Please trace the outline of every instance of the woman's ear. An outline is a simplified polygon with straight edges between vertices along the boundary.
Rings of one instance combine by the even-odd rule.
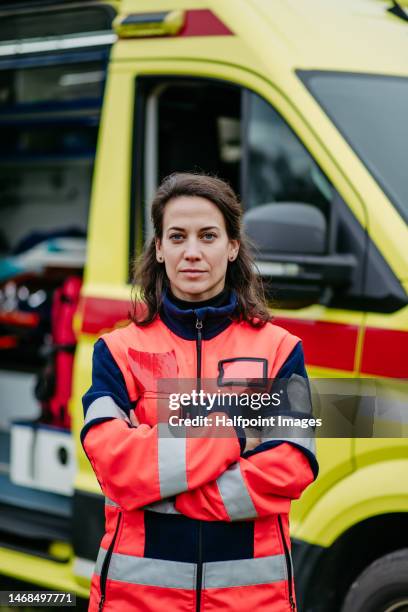
[[[241,243],[237,240],[230,240],[229,243],[228,254],[228,258],[230,262],[234,261],[237,258],[239,250],[240,244]]]
[[[155,239],[156,254],[156,258],[159,263],[163,263],[164,259],[163,255],[162,250],[161,240],[158,238]]]

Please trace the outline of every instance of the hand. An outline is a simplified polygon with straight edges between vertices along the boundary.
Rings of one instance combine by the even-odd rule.
[[[135,411],[131,409],[130,412],[130,420],[133,427],[137,427],[139,426],[139,422],[136,416]]]
[[[262,442],[261,438],[257,437],[255,437],[253,429],[245,428],[246,440],[246,445],[244,451],[245,452],[252,450],[262,443]]]

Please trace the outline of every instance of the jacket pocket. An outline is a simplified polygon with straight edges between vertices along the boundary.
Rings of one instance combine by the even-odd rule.
[[[118,516],[114,535],[105,556],[102,566],[100,576],[100,585],[101,597],[98,610],[101,612],[103,608],[105,600],[106,594],[106,585],[109,567],[115,544],[117,539],[122,518],[122,514],[123,513],[119,512]]]
[[[295,598],[293,588],[293,569],[291,556],[290,552],[285,536],[282,521],[281,515],[278,515],[278,520],[279,530],[282,542],[285,557],[287,573],[288,581],[288,592],[289,602],[291,610],[295,611],[296,607]]]
[[[172,380],[177,378],[178,374],[178,369],[176,357],[174,350],[163,353],[153,353],[138,351],[132,348],[128,348],[128,361],[130,369],[134,377],[140,395],[147,391],[154,392],[159,392],[166,391],[159,386],[157,381],[164,380]]]

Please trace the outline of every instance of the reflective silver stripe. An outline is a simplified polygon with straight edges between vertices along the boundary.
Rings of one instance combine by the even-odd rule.
[[[165,514],[180,514],[180,512],[176,510],[174,502],[170,500],[166,499],[159,501],[143,507],[142,509]]]
[[[179,589],[187,589],[191,590],[195,588],[196,568],[196,564],[190,563],[154,559],[114,553],[111,558],[108,573],[108,578],[114,580],[134,584],[154,586]]]
[[[221,497],[228,515],[231,521],[240,520],[257,517],[257,513],[245,483],[240,467],[239,463],[235,463],[226,470],[216,481]]]
[[[167,498],[188,490],[186,467],[186,436],[183,427],[178,427],[177,437],[173,437],[170,429],[168,423],[158,423],[158,462],[160,493],[161,497]]]
[[[113,553],[111,559],[108,572],[108,579],[133,584],[191,590],[195,589],[197,564],[139,557],[117,553]],[[264,584],[287,580],[287,574],[285,554],[257,558],[207,563],[203,563],[203,588],[223,588]],[[100,575],[107,550],[100,548],[95,568],[95,574]]]
[[[84,423],[85,425],[89,423],[93,420],[99,418],[107,417],[111,417],[121,419],[126,421],[129,423],[131,422],[125,412],[118,406],[110,396],[104,396],[97,399],[91,403],[88,409],[86,414]]]
[[[115,507],[120,507],[117,503],[107,497],[105,497],[105,505]]]
[[[104,560],[107,552],[104,548],[100,547],[98,553],[97,559],[95,565],[94,573],[97,575],[100,575]]]
[[[292,443],[303,447],[307,450],[316,455],[316,449],[315,438],[309,437],[290,437],[276,436],[276,435],[270,438],[266,438],[262,435],[262,442],[277,441]],[[276,428],[272,429],[275,433]]]
[[[264,584],[287,580],[287,573],[285,555],[275,555],[271,556],[248,559],[203,563],[203,588],[223,588]]]

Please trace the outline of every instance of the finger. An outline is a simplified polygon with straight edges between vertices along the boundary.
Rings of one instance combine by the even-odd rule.
[[[130,410],[130,420],[133,426],[137,427],[138,425],[139,427],[139,422],[137,417],[134,411],[135,410]]]

